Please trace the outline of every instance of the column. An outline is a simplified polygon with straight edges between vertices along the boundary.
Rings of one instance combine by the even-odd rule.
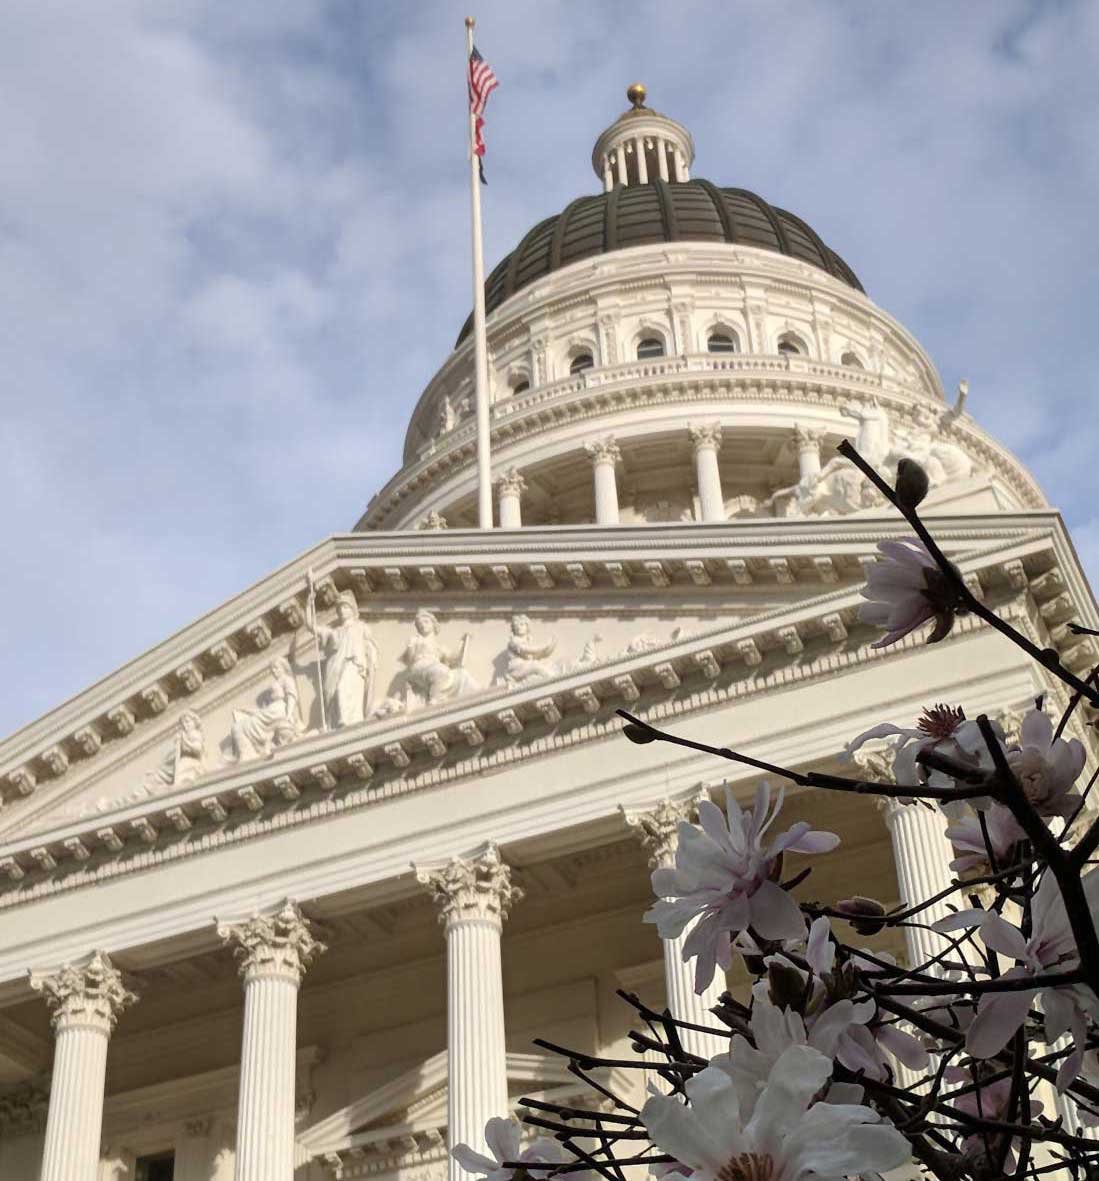
[[[104,952],[96,951],[83,962],[66,966],[54,973],[30,973],[30,987],[41,993],[52,1012],[51,1020],[55,1035],[55,1051],[40,1181],[95,1181],[100,1157],[107,1046],[120,1012],[138,998],[124,987],[121,975]]]
[[[688,180],[689,176],[685,159],[680,149],[676,148],[674,151],[675,173],[675,178],[677,181],[684,182]]]
[[[810,484],[821,471],[820,449],[824,431],[804,427],[799,424],[794,427],[794,440],[798,455],[799,483]]]
[[[584,448],[592,461],[593,467],[595,510],[596,525],[615,525],[619,523],[619,509],[616,480],[615,467],[622,456],[613,436],[602,440],[587,443]]]
[[[634,141],[634,147],[637,165],[638,179],[640,184],[648,184],[647,162],[645,155],[645,146],[643,137],[637,137]]]
[[[441,922],[445,925],[447,954],[448,1031],[448,1148],[463,1142],[485,1153],[484,1127],[490,1118],[509,1115],[501,956],[502,923],[512,905],[521,898],[521,891],[510,883],[510,869],[501,859],[497,847],[490,843],[476,857],[454,859],[438,871],[416,868],[417,879],[430,891],[439,907]],[[450,1157],[449,1181],[466,1181],[462,1168]]]
[[[719,972],[701,996],[694,990],[694,964],[683,962],[683,946],[687,932],[675,939],[662,941],[663,945],[667,1006],[676,1019],[720,1029],[722,1023],[710,1011],[718,1002],[727,985]],[[680,823],[691,820],[700,799],[705,798],[701,793],[693,792],[686,796],[663,800],[650,810],[636,811],[621,808],[622,814],[649,853],[649,864],[653,869],[674,865]],[[695,1030],[680,1030],[680,1039],[685,1050],[706,1059],[728,1049],[728,1036],[709,1035]]]
[[[605,192],[610,192],[613,187],[614,182],[609,157],[605,154],[602,159],[602,172]]]
[[[721,444],[722,432],[720,423],[690,425],[688,429],[693,449],[696,468],[696,476],[702,521],[725,521],[726,515],[717,454]]]
[[[236,1148],[236,1181],[292,1181],[294,1171],[296,1026],[298,992],[305,970],[325,948],[313,936],[297,905],[288,900],[276,913],[258,915],[240,923],[218,923],[218,935],[234,949],[244,983],[244,1016]]]
[[[668,148],[667,141],[661,138],[655,141],[656,145],[656,155],[660,179],[666,182],[669,178],[667,158],[667,150]]]
[[[517,468],[513,467],[498,480],[498,516],[500,528],[520,528],[522,523],[521,518],[521,497],[526,488],[526,482]]]
[[[617,165],[618,181],[625,187],[628,183],[627,163],[624,142],[618,146],[615,153]]]

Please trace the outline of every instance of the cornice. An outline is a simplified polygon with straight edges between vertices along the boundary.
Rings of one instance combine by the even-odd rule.
[[[836,675],[923,645],[922,639],[910,637],[889,652],[868,647],[878,633],[857,625],[858,587],[848,587],[689,639],[549,680],[521,692],[485,692],[422,712],[303,740],[269,763],[230,769],[188,787],[96,820],[76,822],[8,844],[1,852],[0,909],[262,836],[276,829],[306,824],[430,787],[482,776],[506,765],[607,736],[619,728],[616,707],[640,708],[654,721],[677,717],[820,677]],[[1066,593],[1048,584],[1049,537],[1007,545],[957,562],[976,588],[1006,602],[1027,593],[1042,611],[1041,588]],[[1093,659],[1063,627],[1066,655],[1080,668]],[[955,636],[963,637],[982,625],[972,618],[959,619]],[[1092,602],[1081,613],[1090,618],[1096,613]]]

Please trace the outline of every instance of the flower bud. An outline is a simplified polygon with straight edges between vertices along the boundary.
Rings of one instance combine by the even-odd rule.
[[[768,987],[772,1003],[780,1008],[788,1008],[800,1013],[806,997],[806,980],[797,969],[778,960],[772,960],[767,966]]]
[[[898,461],[895,491],[900,508],[915,509],[926,496],[929,490],[929,477],[921,465],[911,458],[903,458]]]
[[[885,926],[883,920],[887,913],[886,908],[877,900],[861,896],[855,896],[837,902],[833,909],[847,920],[859,935],[872,936],[879,933]]]

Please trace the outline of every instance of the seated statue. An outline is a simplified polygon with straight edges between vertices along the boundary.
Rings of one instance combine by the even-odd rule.
[[[423,608],[415,616],[415,632],[400,659],[405,666],[408,684],[425,704],[435,704],[474,690],[478,687],[471,676],[463,667],[470,637],[466,634],[458,651],[447,652],[438,636],[439,625],[435,614]]]
[[[305,729],[300,709],[297,685],[288,661],[281,657],[274,660],[270,667],[273,684],[261,694],[255,710],[233,710],[230,737],[233,762],[240,762],[270,757],[276,749],[294,741]]]
[[[507,647],[508,658],[505,676],[506,683],[512,686],[559,675],[562,667],[559,661],[549,659],[556,648],[556,639],[550,638],[547,642],[539,644],[531,637],[529,616],[520,613],[511,619],[511,636]]]
[[[189,783],[205,772],[205,743],[201,719],[195,711],[187,709],[180,716],[173,742],[166,750],[156,770],[148,774],[145,787],[150,790],[163,785],[178,786]]]

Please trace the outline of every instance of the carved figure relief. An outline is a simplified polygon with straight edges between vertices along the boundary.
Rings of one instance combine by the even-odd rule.
[[[199,777],[205,771],[205,741],[201,720],[198,714],[191,710],[186,710],[180,715],[173,741],[166,750],[158,767],[146,777],[146,786],[151,789],[162,785],[177,786],[188,783]]]
[[[464,667],[470,637],[468,633],[463,637],[460,647],[453,652],[445,649],[438,635],[439,627],[437,617],[430,611],[422,608],[415,616],[414,633],[400,659],[406,667],[408,682],[411,688],[425,704],[431,704],[450,699],[479,688]]]
[[[304,730],[296,681],[287,659],[279,657],[272,662],[270,668],[273,684],[261,693],[255,710],[233,710],[230,737],[231,761],[238,762],[270,757],[276,749],[293,742]]]
[[[369,712],[378,659],[377,648],[368,625],[359,618],[358,602],[352,592],[344,591],[337,598],[337,622],[332,628],[318,623],[312,595],[307,601],[306,621],[316,636],[323,659],[323,688],[327,724],[331,729],[362,722]]]
[[[548,641],[540,643],[532,637],[530,618],[523,613],[513,617],[511,621],[511,635],[507,648],[507,662],[504,680],[510,687],[559,675],[561,671],[560,661],[550,659],[557,646],[557,640],[551,637]]]

